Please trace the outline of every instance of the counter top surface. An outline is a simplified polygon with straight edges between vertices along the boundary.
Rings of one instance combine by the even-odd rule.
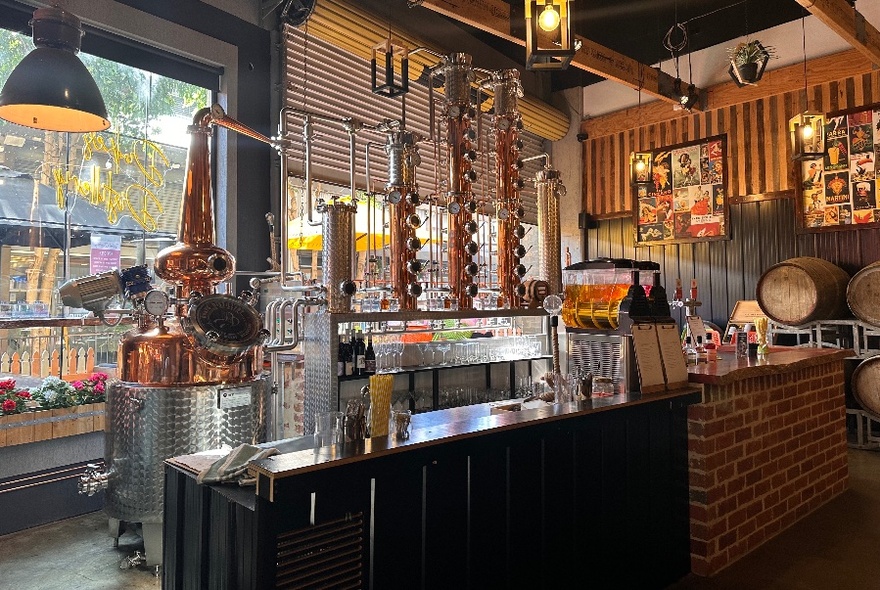
[[[732,348],[724,347],[718,352],[718,361],[689,366],[688,370],[690,383],[722,385],[756,377],[803,369],[843,359],[852,355],[854,351],[847,349],[815,348],[803,347],[780,347],[771,347],[770,352],[762,357],[737,358]]]
[[[455,438],[464,439],[490,430],[519,428],[537,421],[561,419],[572,414],[590,414],[667,399],[693,396],[695,402],[699,400],[699,391],[691,387],[673,391],[649,394],[628,393],[564,404],[549,404],[542,402],[528,402],[532,407],[519,411],[491,412],[494,406],[511,404],[521,400],[481,404],[412,415],[410,439],[399,441],[390,436],[371,438],[361,441],[276,455],[251,464],[251,471],[275,479],[361,460],[374,456],[401,452],[409,449],[439,444]]]

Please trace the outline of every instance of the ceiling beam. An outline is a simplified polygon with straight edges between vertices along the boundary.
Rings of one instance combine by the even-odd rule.
[[[869,59],[876,66],[880,66],[880,31],[865,20],[863,16],[845,0],[795,0],[802,6]]]
[[[674,89],[675,77],[581,36],[574,35],[575,39],[581,41],[581,46],[571,61],[572,66],[620,83],[665,101],[678,105],[680,100]],[[420,6],[525,47],[525,40],[511,33],[511,6],[502,0],[407,0],[411,6]],[[705,110],[707,106],[707,92],[697,87],[695,91],[701,98],[694,110]]]

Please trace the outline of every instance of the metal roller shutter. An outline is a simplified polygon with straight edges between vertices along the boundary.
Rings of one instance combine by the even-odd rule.
[[[400,119],[403,115],[401,98],[391,99],[371,93],[370,65],[366,60],[306,33],[309,27],[299,29],[287,26],[284,30],[284,104],[298,110],[336,118],[348,117],[368,125],[374,125],[386,119]],[[315,180],[348,186],[350,182],[349,138],[342,126],[332,123],[317,122],[313,124],[312,159],[312,175]],[[359,190],[382,191],[387,177],[387,161],[382,147],[383,135],[364,131],[357,134],[356,185]],[[405,123],[408,130],[429,138],[428,85],[412,80],[409,93],[405,95]],[[420,192],[424,195],[442,191],[445,175],[445,163],[440,161],[442,150],[435,150],[428,142],[421,146],[422,164],[417,170]],[[475,186],[478,197],[484,198],[494,194],[495,176],[491,137],[487,134],[491,115],[483,114],[480,142],[479,178]],[[290,174],[304,176],[304,152],[301,117],[291,113],[288,120],[288,128],[294,141],[289,164]],[[520,174],[526,182],[522,197],[528,223],[536,223],[536,193],[533,180],[544,161],[538,159],[527,163]],[[527,130],[520,133],[524,144],[522,156],[526,158],[544,153],[543,139]],[[366,187],[365,152],[368,141],[374,144],[370,149],[371,187]],[[436,91],[435,100],[442,99],[442,94]],[[437,136],[444,137],[442,126]]]

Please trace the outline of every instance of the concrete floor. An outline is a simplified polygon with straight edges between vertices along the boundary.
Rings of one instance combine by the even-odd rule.
[[[689,575],[666,590],[871,590],[880,588],[880,561],[877,557],[877,549],[880,545],[880,452],[851,449],[849,453],[850,466],[850,489],[842,495],[742,559],[709,579]],[[0,537],[0,590],[140,590],[161,588],[161,580],[150,572],[142,569],[120,569],[119,565],[123,558],[142,548],[141,537],[128,531],[122,536],[118,548],[114,548],[107,532],[107,519],[99,512]]]

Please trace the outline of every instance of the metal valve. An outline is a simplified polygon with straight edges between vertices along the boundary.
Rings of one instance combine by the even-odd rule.
[[[87,464],[87,469],[80,477],[77,483],[77,490],[79,494],[83,494],[91,496],[98,492],[107,488],[109,484],[110,473],[97,464]]]

